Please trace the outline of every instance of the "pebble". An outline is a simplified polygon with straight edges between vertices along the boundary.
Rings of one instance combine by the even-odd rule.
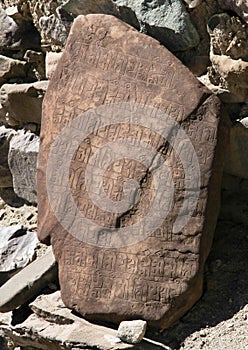
[[[147,325],[147,322],[142,320],[136,320],[132,321],[125,321],[121,322],[118,329],[117,336],[119,338],[123,341],[131,344],[135,344],[141,342],[145,334]]]

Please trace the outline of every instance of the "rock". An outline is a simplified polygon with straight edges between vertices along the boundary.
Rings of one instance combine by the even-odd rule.
[[[11,138],[15,135],[15,131],[13,129],[7,128],[3,126],[0,126],[0,188],[12,187],[12,176],[9,168],[8,161],[9,146]]]
[[[208,31],[211,38],[210,59],[212,63],[212,67],[208,71],[209,78],[211,83],[220,87],[228,91],[226,102],[233,103],[242,103],[247,101],[248,95],[248,64],[247,60],[248,54],[247,42],[248,38],[248,28],[236,17],[231,17],[227,14],[215,14],[210,20],[208,24]]]
[[[0,312],[7,312],[15,309],[21,305],[25,303],[38,294],[41,290],[45,288],[49,282],[56,280],[57,272],[57,268],[55,260],[51,249],[49,249],[44,255],[31,263],[6,282],[3,286],[0,287]]]
[[[242,61],[241,59],[237,60],[232,60],[229,56],[221,55],[217,55],[211,54],[210,58],[212,62],[212,68],[209,72],[209,76],[210,82],[223,88],[229,91],[230,95],[229,102],[242,103],[247,101],[248,93],[248,62]]]
[[[242,59],[247,61],[248,53],[247,40],[248,42],[248,26],[244,25],[242,21],[238,17],[230,16],[225,13],[221,14],[217,14],[210,18],[208,25],[208,31],[210,35],[211,39],[211,52],[216,55],[224,55],[228,56],[233,59]]]
[[[140,320],[136,320],[132,321],[125,321],[121,322],[118,328],[118,332],[117,335],[122,341],[133,344],[140,343],[144,336],[146,331],[147,323],[146,321]]]
[[[66,306],[75,310],[88,319],[101,320],[117,323],[123,320],[140,318],[148,321],[151,326],[162,328],[168,327],[194,304],[201,294],[204,261],[210,249],[212,236],[218,213],[219,190],[221,181],[224,153],[227,141],[227,120],[219,100],[196,79],[184,65],[154,39],[140,33],[113,16],[97,15],[78,16],[75,21],[65,49],[51,80],[43,104],[43,114],[37,178],[38,190],[38,237],[43,242],[52,242],[58,264],[62,299]],[[173,184],[164,168],[165,162],[173,179]]]
[[[1,238],[0,245],[0,285],[6,282],[6,280],[20,269],[25,267],[31,262],[35,255],[35,249],[37,248],[38,242],[36,232],[27,231],[29,230],[25,227],[20,225],[13,225],[15,226],[3,227],[0,226],[0,234]]]
[[[71,23],[70,21],[68,26],[66,26],[58,15],[53,14],[49,16],[42,16],[39,21],[39,26],[43,37],[42,44],[46,46],[50,43],[50,45],[55,44],[57,44],[59,48],[60,47],[64,47],[69,33],[70,26],[72,22]]]
[[[20,197],[31,203],[36,203],[36,197],[37,193],[36,186],[36,176],[37,160],[39,149],[39,137],[36,135],[30,132],[25,133],[25,131],[21,130],[10,140],[10,145],[8,161],[13,180],[13,185],[15,193]]]
[[[5,84],[1,87],[0,92],[0,102],[5,110],[6,116],[6,120],[9,125],[16,126],[22,126],[27,123],[36,123],[40,124],[41,119],[42,105],[43,98],[47,88],[48,81],[40,81],[35,83],[25,84]]]
[[[25,62],[0,55],[0,85],[6,82],[11,79],[23,79],[26,75],[26,62]]]
[[[229,150],[226,156],[225,167],[225,173],[244,179],[248,179],[248,165],[247,161],[248,153],[248,128],[244,127],[241,123],[237,123],[230,129],[230,143]]]
[[[61,57],[62,53],[51,52],[47,52],[46,55],[46,61],[45,59],[46,65],[46,78],[50,80],[56,68],[58,62]]]
[[[144,341],[137,345],[127,344],[121,341],[117,336],[117,331],[111,328],[92,324],[73,314],[71,310],[67,309],[61,300],[59,291],[48,295],[41,295],[30,304],[31,309],[35,311],[19,324],[13,325],[11,315],[8,314],[0,315],[0,330],[4,337],[9,337],[16,346],[20,346],[25,349],[38,348],[45,350],[60,350],[83,349],[120,350],[125,349],[144,350],[158,350],[160,346],[152,344],[152,342]],[[169,349],[161,344],[161,348]]]
[[[199,37],[197,32],[191,21],[184,5],[181,0],[171,0],[173,1],[166,0],[162,2],[158,2],[157,0],[149,1],[137,0],[139,1],[125,0],[116,0],[115,2],[117,6],[129,8],[135,13],[141,27],[149,35],[157,39],[168,48],[171,52],[184,51],[198,45],[199,43]]]
[[[248,23],[248,5],[247,0],[218,0],[219,5],[224,9],[231,10],[235,12],[247,23]]]
[[[27,50],[24,56],[24,59],[28,62],[30,66],[28,71],[27,74],[29,78],[35,78],[35,80],[41,80],[46,79],[45,74],[45,63],[44,54],[41,52],[39,52],[31,50]]]
[[[10,17],[7,14],[3,9],[1,5],[0,6],[0,52],[4,49],[8,49],[12,47],[17,44],[18,40],[20,40],[20,38],[17,33],[18,33],[18,28],[19,30],[17,23]]]
[[[79,0],[64,0],[61,7],[63,10],[74,15],[74,16],[92,14],[103,13],[105,14],[118,15],[118,11],[115,5],[115,0],[99,0],[98,2],[94,2],[90,0],[86,0],[83,2]]]

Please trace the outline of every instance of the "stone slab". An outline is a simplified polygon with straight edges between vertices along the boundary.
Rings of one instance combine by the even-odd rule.
[[[40,124],[41,119],[42,105],[43,98],[48,84],[46,80],[32,83],[24,84],[5,84],[1,87],[0,92],[0,102],[4,109],[6,116],[6,121],[9,125],[16,126],[22,126],[28,123],[35,123]]]
[[[0,238],[1,236],[0,245],[0,274],[3,272],[9,272],[25,267],[28,263],[32,261],[35,253],[35,248],[37,247],[38,243],[36,232],[28,231],[27,227],[20,225],[12,225],[14,226],[0,227]]]
[[[204,263],[210,249],[218,212],[224,153],[227,141],[228,123],[219,100],[213,95],[166,49],[153,39],[138,32],[114,17],[102,15],[78,16],[75,21],[65,49],[51,80],[44,101],[38,171],[38,203],[39,219],[38,236],[42,242],[52,243],[59,266],[59,275],[62,299],[66,306],[80,312],[85,318],[116,322],[138,318],[148,321],[149,325],[160,328],[168,327],[191,307],[201,295]]]
[[[23,318],[21,322],[13,324],[13,314],[10,312],[3,314],[0,313],[0,333],[4,338],[8,337],[14,342],[15,346],[29,347],[47,350],[63,350],[80,349],[119,350],[123,349],[144,350],[158,350],[162,349],[171,350],[170,348],[158,342],[155,342],[149,339],[143,340],[139,345],[134,345],[123,342],[117,337],[117,331],[109,327],[93,324],[76,315],[72,314],[71,310],[66,308],[61,299],[59,290],[54,293],[45,295],[43,294],[36,298],[30,305],[34,313]],[[16,312],[17,316],[20,311]]]
[[[37,201],[36,168],[37,170],[37,160],[39,149],[39,137],[35,134],[30,132],[26,132],[20,129],[12,139],[11,138],[8,159],[9,167],[12,175],[14,192],[16,193],[16,195],[30,203],[36,203]]]
[[[27,266],[22,270],[5,283],[0,289],[0,312],[8,312],[15,309],[28,301],[35,296],[51,282],[56,280],[57,274],[57,267],[53,253],[50,247],[49,250],[42,256]]]

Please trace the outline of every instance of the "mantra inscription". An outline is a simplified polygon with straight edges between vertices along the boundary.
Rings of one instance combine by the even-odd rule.
[[[50,83],[44,102],[38,170],[38,236],[42,242],[51,242],[58,263],[62,298],[67,306],[79,312],[86,318],[116,322],[127,319],[144,319],[157,328],[167,328],[192,306],[201,295],[203,267],[211,245],[212,237],[218,213],[220,183],[223,165],[223,148],[226,144],[227,128],[225,118],[218,99],[202,86],[178,60],[155,40],[138,32],[114,17],[103,15],[78,16],[74,23],[65,49]]]

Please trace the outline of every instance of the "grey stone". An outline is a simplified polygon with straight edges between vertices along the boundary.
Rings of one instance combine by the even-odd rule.
[[[15,131],[13,129],[7,128],[3,126],[0,126],[0,188],[5,188],[12,187],[12,176],[9,168],[8,161],[9,146],[11,138],[15,135]]]
[[[125,7],[132,10],[136,15],[142,29],[149,35],[155,38],[165,45],[169,50],[174,52],[179,51],[183,51],[196,46],[199,44],[199,36],[184,5],[181,0],[166,0],[162,1],[154,0],[150,1],[146,0],[115,0],[116,5],[119,7]]]
[[[0,289],[0,312],[7,312],[13,310],[26,302],[39,293],[43,289],[46,287],[49,282],[56,280],[57,276],[57,267],[53,253],[50,246],[45,254],[36,260],[31,263],[6,282]]]
[[[7,57],[2,55],[0,55],[0,84],[2,84],[6,82],[10,79],[18,79],[25,78],[26,74],[26,62],[25,62]]]
[[[140,343],[144,336],[146,331],[147,323],[146,321],[140,320],[135,320],[133,321],[125,321],[121,322],[119,326],[117,335],[122,341],[133,344]]]
[[[43,295],[38,296],[30,305],[34,313],[26,318],[23,322],[15,326],[12,321],[13,317],[11,312],[0,314],[0,332],[2,332],[3,336],[11,339],[13,343],[25,349],[28,347],[28,349],[57,350],[87,349],[98,350],[120,350],[124,349],[143,350],[152,350],[165,349],[170,350],[170,348],[162,344],[148,339],[144,340],[139,344],[133,345],[122,342],[117,336],[117,331],[110,328],[93,324],[74,314],[64,305],[61,299],[60,292],[56,292],[51,294]]]
[[[43,41],[42,43],[47,45],[48,41],[59,46],[64,46],[69,33],[70,25],[66,26],[58,15],[53,14],[49,16],[42,16],[39,21],[39,26],[43,37]]]
[[[0,102],[3,107],[5,111],[5,117],[6,121],[9,125],[16,126],[21,126],[31,122],[34,123],[40,124],[41,119],[42,107],[42,101],[48,85],[48,81],[39,81],[34,83],[26,84],[5,84],[1,87],[0,92]]]
[[[248,155],[248,130],[245,126],[240,123],[236,123],[230,130],[230,142],[229,151],[226,155],[226,160],[224,170],[226,173],[244,179],[248,179],[248,161],[247,163]]]
[[[218,0],[219,5],[224,9],[226,9],[231,10],[235,12],[247,23],[248,23],[248,4],[247,0]]]
[[[12,47],[16,45],[19,38],[20,37],[17,37],[18,30],[18,26],[16,22],[10,17],[8,16],[6,12],[2,7],[0,4],[0,50],[7,49]]]
[[[45,63],[46,69],[46,78],[49,79],[51,78],[56,68],[58,62],[62,54],[61,52],[55,53],[57,52],[47,52],[46,55]]]
[[[14,191],[20,197],[31,203],[36,203],[36,176],[37,158],[39,150],[39,138],[37,135],[30,132],[25,132],[24,130],[21,130],[11,139],[10,144],[9,155],[8,157],[9,167],[12,174]]]
[[[25,227],[20,225],[14,225],[7,227],[0,227],[0,238],[1,236],[0,245],[0,272],[10,272],[17,269],[23,268],[29,264],[33,259],[35,254],[35,250],[38,244],[36,232],[27,231],[29,230]]]

